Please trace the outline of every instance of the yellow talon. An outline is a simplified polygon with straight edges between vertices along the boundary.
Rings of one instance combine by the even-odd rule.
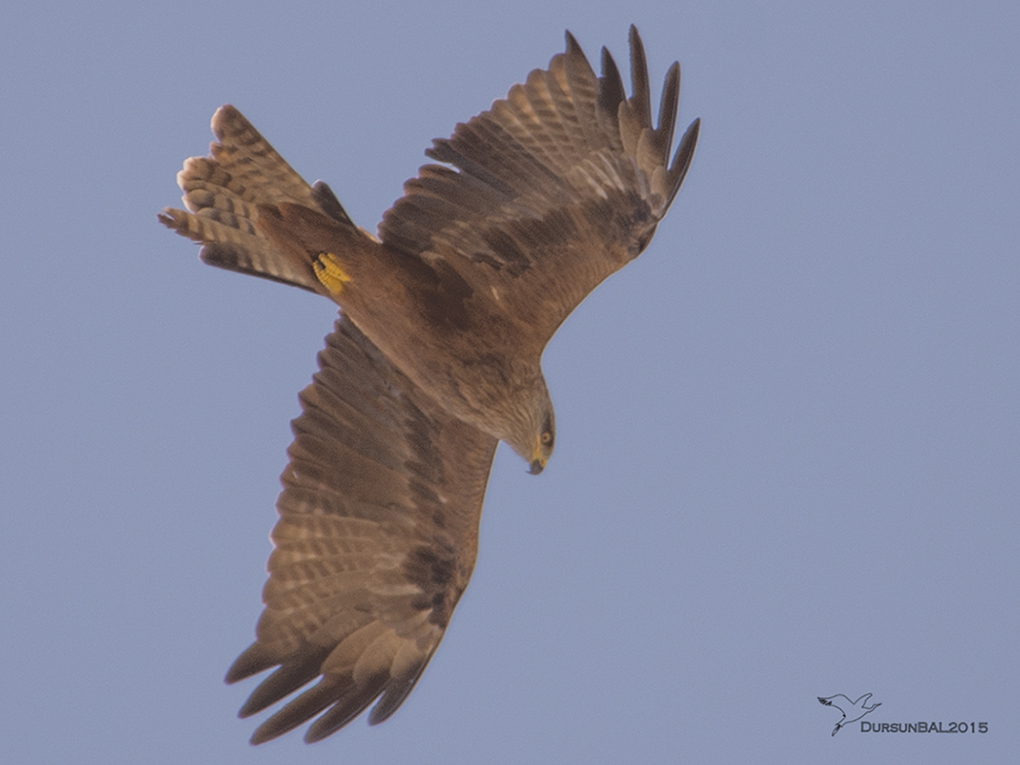
[[[351,276],[345,271],[336,255],[330,252],[321,252],[312,263],[317,278],[333,296],[339,295],[342,291],[345,283],[351,281]]]

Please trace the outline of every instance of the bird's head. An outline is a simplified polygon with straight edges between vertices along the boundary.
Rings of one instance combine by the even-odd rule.
[[[529,473],[536,475],[541,473],[553,451],[555,440],[555,431],[553,411],[551,405],[545,414],[542,425],[535,435],[529,463]]]
[[[537,385],[530,390],[525,400],[516,407],[512,417],[510,435],[504,439],[529,465],[529,473],[536,475],[543,471],[553,451],[555,442],[555,421],[552,403],[544,381],[540,377]]]

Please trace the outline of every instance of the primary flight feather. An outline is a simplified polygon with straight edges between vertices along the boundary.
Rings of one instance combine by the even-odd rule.
[[[683,182],[697,142],[699,122],[691,123],[670,159],[679,93],[679,65],[669,67],[654,126],[644,50],[636,28],[630,29],[632,95],[628,97],[609,51],[602,50],[602,77],[597,77],[570,32],[565,50],[491,106],[425,152],[441,164],[424,165],[380,223],[378,239],[354,225],[326,183],[307,184],[233,106],[223,106],[213,116],[211,156],[188,159],[178,177],[186,210],[166,208],[158,218],[171,229],[202,244],[201,259],[210,264],[302,287],[335,301],[342,309],[311,384],[303,392],[283,482],[256,639],[226,674],[231,683],[275,667],[242,706],[242,717],[260,712],[318,679],[258,726],[251,741],[261,744],[311,720],[305,740],[319,741],[355,718],[375,701],[368,722],[383,722],[405,701],[437,647],[474,567],[481,505],[496,444],[502,439],[527,461],[533,474],[543,470],[555,446],[554,413],[540,365],[543,349],[560,324],[589,292],[644,250]]]

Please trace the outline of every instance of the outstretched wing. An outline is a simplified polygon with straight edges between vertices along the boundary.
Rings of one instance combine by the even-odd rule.
[[[226,676],[231,683],[278,665],[277,669],[256,688],[240,712],[243,717],[260,712],[319,676],[319,682],[287,703],[254,732],[252,743],[267,741],[323,713],[308,729],[306,741],[327,737],[379,699],[370,716],[371,724],[387,719],[407,697],[437,647],[475,564],[480,509],[497,440],[443,413],[405,377],[343,316],[319,356],[320,370],[300,397],[304,413],[293,422],[295,436],[278,503],[280,519],[271,536],[276,546],[267,564],[270,575],[263,596],[266,608],[256,628],[257,641],[238,658]]]
[[[553,57],[547,70],[536,70],[485,112],[458,126],[451,138],[435,141],[427,156],[455,167],[426,165],[405,186],[405,194],[384,216],[379,232],[383,242],[432,262],[440,258],[456,269],[473,287],[503,304],[506,310],[533,328],[535,342],[543,346],[563,320],[592,289],[644,249],[675,196],[691,162],[700,124],[695,120],[681,140],[670,164],[669,160],[679,95],[680,69],[675,62],[666,74],[657,128],[652,126],[646,58],[637,29],[630,27],[632,95],[627,99],[617,65],[604,47],[602,53],[603,76],[597,78],[574,38],[568,31],[566,51]]]

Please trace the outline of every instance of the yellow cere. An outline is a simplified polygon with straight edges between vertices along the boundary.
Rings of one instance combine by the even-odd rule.
[[[343,268],[337,256],[329,252],[323,252],[318,255],[313,264],[314,269],[317,279],[334,295],[340,295],[345,283],[351,280],[350,276]]]

